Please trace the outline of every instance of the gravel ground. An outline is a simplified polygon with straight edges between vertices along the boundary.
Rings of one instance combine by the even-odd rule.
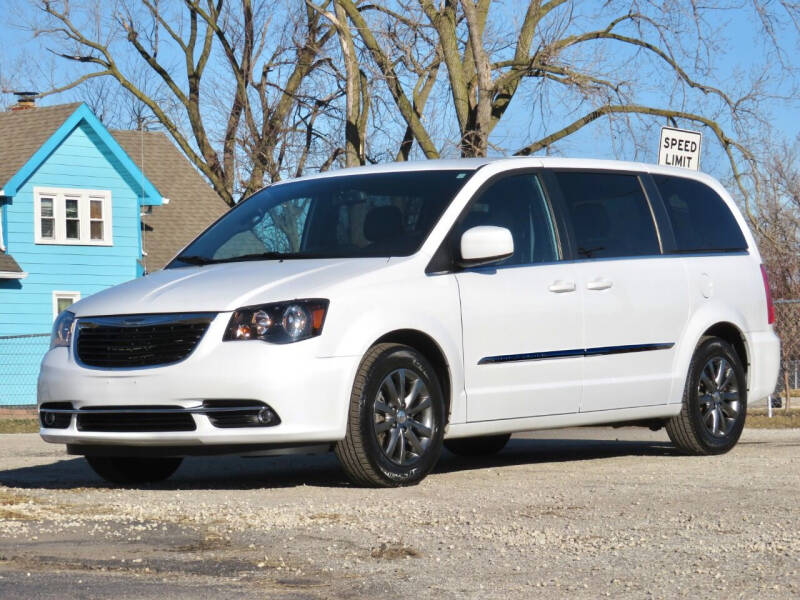
[[[445,453],[436,472],[414,489],[368,490],[349,487],[332,455],[304,457],[188,459],[175,476],[163,485],[137,489],[105,488],[82,461],[30,434],[0,435],[0,598],[308,598],[373,598],[408,596],[418,598],[656,598],[695,597],[780,598],[800,596],[800,546],[798,498],[800,479],[800,430],[746,430],[741,443],[728,456],[699,458],[675,456],[662,431],[587,428],[517,435],[502,453],[490,459],[461,459]]]

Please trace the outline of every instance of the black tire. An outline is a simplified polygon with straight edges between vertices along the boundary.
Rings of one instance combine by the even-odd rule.
[[[695,455],[713,455],[728,452],[738,441],[745,423],[747,404],[747,392],[745,371],[738,355],[732,346],[721,338],[709,337],[701,340],[691,361],[685,386],[681,413],[667,421],[666,429],[671,441],[683,453]],[[715,395],[708,392],[718,386],[715,378],[708,376],[713,373],[714,367],[721,360],[730,367],[723,381],[728,385]],[[724,399],[736,393],[738,398],[736,415],[732,416],[731,402]],[[717,434],[712,432],[715,420],[719,430]],[[717,410],[717,416],[709,414]],[[703,372],[710,366],[710,371]]]
[[[507,433],[497,435],[460,438],[445,440],[444,447],[451,452],[460,456],[470,457],[487,456],[495,454],[501,451],[506,445],[512,435]]]
[[[118,484],[143,484],[159,482],[165,480],[175,473],[184,459],[177,457],[151,458],[131,457],[119,457],[85,456],[86,460],[94,471],[107,482]]]
[[[436,373],[426,358],[413,348],[398,344],[378,344],[370,349],[363,359],[356,376],[351,395],[346,436],[335,445],[335,452],[347,475],[357,485],[372,487],[393,487],[417,484],[434,468],[441,453],[445,412],[445,404]],[[380,420],[376,414],[379,397],[383,398],[385,381],[400,370],[408,371],[409,375],[421,380],[424,388],[415,402],[429,398],[424,411],[430,436],[423,436],[411,423],[411,411],[416,406],[409,405],[408,417],[403,413],[401,422],[398,410],[392,419]],[[413,431],[418,442],[426,444],[422,452],[408,451],[409,464],[399,464],[385,452],[389,438],[397,429],[398,443],[408,444],[406,429]],[[378,434],[377,429],[382,425],[387,426],[387,431]]]

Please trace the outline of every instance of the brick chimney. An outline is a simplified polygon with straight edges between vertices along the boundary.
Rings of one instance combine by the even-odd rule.
[[[18,98],[16,104],[12,105],[9,110],[12,111],[18,111],[32,109],[36,108],[35,101],[38,95],[38,92],[24,91],[17,91],[12,93]]]

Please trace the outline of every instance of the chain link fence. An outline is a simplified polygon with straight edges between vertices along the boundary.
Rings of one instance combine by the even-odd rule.
[[[800,403],[800,299],[780,299],[775,301],[776,322],[775,327],[778,334],[781,339],[781,350],[782,354],[781,369],[776,389],[775,396],[781,396],[784,408],[790,408],[794,396]]]
[[[0,406],[30,406],[36,404],[36,388],[41,360],[49,348],[50,333],[13,336],[0,336]]]

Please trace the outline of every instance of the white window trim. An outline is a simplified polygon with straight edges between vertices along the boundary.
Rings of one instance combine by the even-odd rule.
[[[2,190],[0,190],[0,251],[5,252],[6,248],[4,241],[3,232],[3,215],[5,202],[2,194]]]
[[[81,293],[77,291],[59,291],[57,290],[52,292],[52,303],[53,317],[54,321],[58,314],[58,300],[64,298],[68,299],[72,299],[74,303],[81,299]]]
[[[110,190],[98,190],[71,188],[61,188],[35,187],[33,191],[34,195],[34,235],[36,244],[96,246],[113,246],[112,217],[112,203]],[[66,201],[67,197],[73,198],[77,197],[79,201],[80,239],[66,239]],[[54,198],[53,212],[55,221],[54,230],[54,239],[46,239],[42,237],[41,226],[41,196]],[[90,199],[103,201],[103,240],[90,240]]]

